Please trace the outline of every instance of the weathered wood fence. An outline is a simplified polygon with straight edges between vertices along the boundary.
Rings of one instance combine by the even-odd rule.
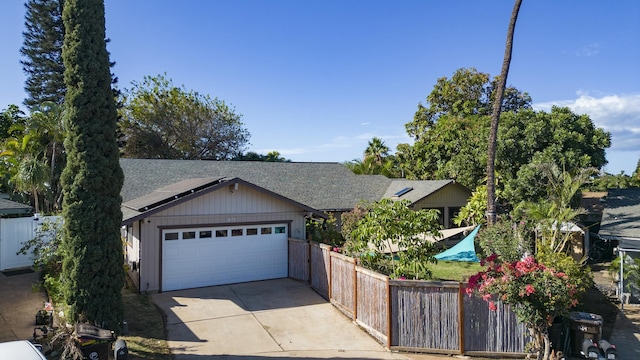
[[[517,323],[515,316],[507,306],[498,305],[497,311],[490,311],[485,301],[465,295],[465,283],[453,282],[395,280],[357,265],[356,259],[332,251],[330,246],[314,242],[289,239],[289,277],[308,282],[318,292],[375,338],[392,350],[438,353],[442,354],[489,355],[507,357],[523,357],[529,337],[525,326]]]

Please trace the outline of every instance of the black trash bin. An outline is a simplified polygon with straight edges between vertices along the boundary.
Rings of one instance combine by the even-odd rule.
[[[566,324],[563,317],[558,316],[554,320],[552,324],[548,329],[549,338],[551,342],[552,349],[556,352],[561,351],[565,352],[565,340],[564,342],[566,331],[567,331]]]
[[[601,315],[583,312],[571,312],[569,316],[570,322],[570,336],[572,345],[571,348],[573,354],[582,355],[581,353],[583,345],[585,339],[590,340],[596,344],[601,340],[603,320]]]
[[[79,346],[85,358],[92,360],[109,360],[109,355],[111,351],[111,345],[114,340],[114,334],[112,331],[86,324],[77,324],[75,328]]]

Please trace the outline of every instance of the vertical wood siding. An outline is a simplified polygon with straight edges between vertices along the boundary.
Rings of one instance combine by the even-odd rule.
[[[331,261],[330,254],[330,247],[329,245],[312,242],[309,244],[310,248],[310,282],[312,287],[327,299],[329,299],[330,262]]]
[[[331,302],[333,303],[350,318],[354,319],[354,312],[355,298],[356,294],[354,292],[356,279],[354,275],[355,259],[334,252],[330,252],[331,268],[331,279],[330,283],[331,289]]]
[[[309,245],[308,241],[289,238],[288,241],[288,267],[289,277],[297,280],[301,280],[306,282],[309,281]]]
[[[392,327],[392,345],[404,348],[436,349],[450,351],[457,354],[460,350],[459,343],[460,326],[459,321],[459,284],[446,282],[410,281],[393,281],[391,285],[392,301],[392,318],[395,320]]]
[[[387,291],[388,281],[388,277],[358,266],[356,267],[357,277],[357,315],[356,322],[360,325],[375,338],[382,343],[387,343],[388,320],[387,321],[388,307]]]
[[[161,281],[161,235],[160,228],[179,226],[220,225],[221,226],[246,223],[281,222],[291,224],[289,238],[303,239],[305,235],[305,221],[302,210],[294,205],[250,188],[240,185],[237,191],[232,192],[226,187],[214,191],[167,209],[142,220],[140,259],[141,273],[140,291],[159,291]]]

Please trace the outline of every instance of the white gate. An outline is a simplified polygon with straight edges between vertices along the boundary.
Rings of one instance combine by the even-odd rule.
[[[14,218],[0,219],[0,271],[17,268],[28,267],[33,264],[32,255],[30,252],[25,255],[21,255],[17,254],[25,242],[32,239],[36,236],[36,231],[40,223],[47,219],[54,221],[58,217],[43,217],[36,221],[33,217],[26,217],[24,218]]]

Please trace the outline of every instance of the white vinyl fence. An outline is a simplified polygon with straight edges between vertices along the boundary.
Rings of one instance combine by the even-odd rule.
[[[25,255],[17,254],[25,242],[34,238],[36,234],[39,225],[45,221],[56,221],[59,217],[53,216],[48,217],[40,217],[37,221],[34,217],[0,219],[0,271],[11,269],[28,267],[33,264],[31,252]]]

